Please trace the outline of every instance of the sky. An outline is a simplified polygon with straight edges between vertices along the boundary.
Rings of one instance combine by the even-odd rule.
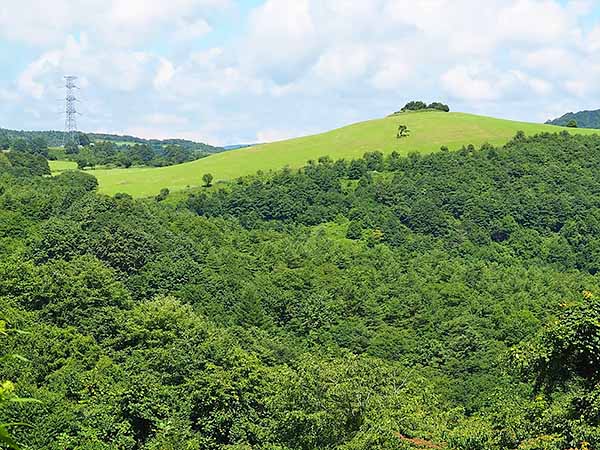
[[[453,110],[535,122],[559,116],[566,112],[600,108],[600,0],[31,0],[0,0],[0,127],[15,129],[64,129],[63,75],[78,75],[79,129],[88,131],[130,134],[150,138],[186,138],[217,145],[264,142],[315,133],[359,121],[380,117],[400,109],[408,100],[443,101]]]

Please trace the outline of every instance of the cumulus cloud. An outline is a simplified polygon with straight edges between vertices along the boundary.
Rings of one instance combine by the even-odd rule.
[[[477,102],[497,101],[498,99],[505,98],[509,100],[516,98],[522,98],[534,94],[539,97],[552,93],[552,84],[545,80],[531,76],[519,70],[502,71],[490,65],[473,65],[469,66],[455,66],[441,76],[442,85],[452,97],[462,100]]]
[[[472,66],[458,66],[452,68],[442,75],[441,80],[444,87],[451,96],[468,101],[487,101],[496,100],[500,95],[499,91],[495,89],[494,82],[486,78],[480,67]]]
[[[107,120],[127,121],[126,129],[171,135],[175,132],[191,136],[201,132],[220,142],[282,139],[308,130],[317,131],[343,125],[345,121],[366,119],[398,109],[404,102],[415,99],[451,101],[453,109],[460,109],[527,118],[542,111],[554,111],[553,105],[572,104],[599,93],[595,83],[600,73],[600,25],[589,20],[597,2],[590,0],[487,0],[481,3],[474,0],[265,0],[252,9],[232,0],[115,0],[58,0],[41,16],[35,0],[4,0],[0,6],[0,38],[38,49],[16,79],[0,83],[0,98],[17,106],[54,97],[63,73],[77,73],[97,112],[95,126],[109,127]],[[19,87],[15,94],[7,97],[8,83]],[[237,20],[228,22],[225,11]],[[217,42],[214,35],[226,37]]]
[[[40,0],[3,0],[0,5],[0,36],[15,41],[20,41],[39,46],[56,45],[64,39],[65,33],[72,33],[83,30],[93,30],[100,40],[121,46],[144,42],[149,36],[168,31],[172,24],[185,25],[180,31],[186,36],[199,31],[207,32],[211,28],[203,20],[202,14],[210,10],[228,8],[231,4],[230,0],[87,0],[83,2],[76,0],[54,0],[40,11]]]

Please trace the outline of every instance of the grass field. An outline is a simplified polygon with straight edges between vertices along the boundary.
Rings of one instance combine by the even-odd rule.
[[[49,161],[50,168],[53,174],[57,174],[66,170],[76,170],[77,168],[77,163],[70,161],[59,160],[55,161]]]
[[[101,169],[88,171],[97,177],[101,192],[112,194],[123,192],[139,197],[155,195],[163,186],[175,191],[201,185],[203,173],[212,173],[215,181],[226,181],[261,171],[276,170],[287,166],[294,168],[303,166],[308,160],[327,155],[333,159],[361,157],[364,152],[377,150],[387,154],[395,150],[403,155],[412,151],[429,152],[438,150],[443,144],[452,150],[467,144],[479,145],[487,142],[497,145],[505,144],[519,129],[529,135],[544,132],[558,132],[566,128],[549,125],[511,121],[463,113],[424,112],[403,114],[354,124],[321,134],[219,153],[196,161],[179,165],[159,168]],[[396,139],[398,124],[408,125],[410,137]],[[574,133],[591,134],[600,133],[600,130],[580,129],[566,129]]]

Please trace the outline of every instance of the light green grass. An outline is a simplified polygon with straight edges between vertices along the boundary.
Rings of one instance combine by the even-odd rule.
[[[77,163],[70,161],[61,160],[58,160],[54,161],[49,161],[49,165],[51,170],[53,174],[55,174],[68,170],[76,170],[77,168]]]
[[[276,170],[284,167],[299,168],[311,159],[315,160],[326,155],[334,159],[344,158],[350,159],[362,156],[364,152],[377,150],[387,154],[394,151],[404,154],[414,151],[423,153],[437,151],[443,144],[452,150],[467,144],[481,145],[485,142],[497,145],[505,144],[519,129],[530,135],[542,132],[559,132],[565,128],[541,124],[518,122],[462,113],[423,112],[398,115],[359,123],[321,134],[219,153],[196,161],[179,165],[159,168],[137,168],[88,171],[98,178],[101,192],[109,194],[125,192],[137,197],[155,195],[163,187],[169,188],[172,192],[201,185],[203,173],[212,173],[216,182],[229,180],[261,171]],[[408,125],[410,137],[396,139],[398,124]],[[568,129],[571,133],[594,134],[600,131],[585,129]]]

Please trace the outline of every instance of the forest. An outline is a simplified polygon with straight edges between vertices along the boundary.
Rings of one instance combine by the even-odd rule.
[[[77,163],[78,168],[82,170],[86,168],[95,168],[96,166],[128,168],[134,166],[163,167],[196,160],[208,156],[209,153],[203,153],[188,147],[173,144],[153,146],[145,143],[118,145],[110,141],[99,141],[82,146],[69,144],[64,147],[53,149],[50,153],[50,158],[56,160],[69,160]]]
[[[76,162],[79,169],[92,168],[101,165],[105,167],[122,167],[127,168],[134,166],[162,167],[192,161],[208,156],[209,153],[203,153],[188,146],[178,144],[179,140],[172,140],[166,145],[161,144],[151,145],[146,143],[124,144],[118,145],[110,141],[103,141],[91,142],[88,136],[83,134],[78,137],[78,142],[68,142],[65,146],[55,147],[49,147],[48,142],[44,137],[39,136],[28,139],[22,138],[10,139],[5,135],[0,135],[0,150],[11,151],[7,155],[16,154],[21,155],[26,154],[37,155],[49,160],[63,160]]]
[[[147,145],[154,149],[159,149],[171,145],[176,145],[186,150],[191,150],[207,154],[220,152],[226,149],[184,139],[146,139],[128,135],[121,135],[102,133],[86,133],[80,132],[77,134],[78,142],[82,145],[86,145],[92,142],[109,142],[115,144],[127,143],[128,145],[141,144]],[[20,131],[0,128],[0,147],[5,142],[20,139],[30,142],[37,139],[42,139],[51,147],[60,147],[71,138],[66,132],[50,130],[48,131]]]
[[[561,126],[565,126],[570,123],[575,122],[578,127],[585,128],[592,128],[596,129],[600,128],[600,110],[595,110],[589,111],[580,111],[575,113],[571,112],[567,113],[560,117],[555,119],[546,121],[546,124],[549,124]]]
[[[527,136],[521,132],[503,147],[487,145],[404,156],[371,152],[351,162],[322,157],[299,170],[286,169],[242,178],[217,188],[198,188],[188,195],[136,200],[123,193],[110,197],[96,193],[97,180],[85,172],[67,172],[51,178],[45,157],[27,152],[0,152],[0,425],[0,441],[6,448],[100,450],[238,449],[291,450],[327,449],[592,450],[600,445],[600,136],[549,134]]]

